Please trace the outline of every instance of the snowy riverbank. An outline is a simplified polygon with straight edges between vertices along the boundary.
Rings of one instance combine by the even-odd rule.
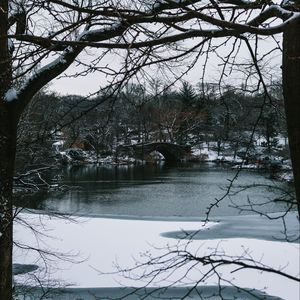
[[[246,151],[241,151],[233,155],[232,151],[225,151],[218,153],[215,143],[211,143],[215,147],[206,147],[198,148],[197,146],[191,147],[190,153],[185,157],[184,161],[189,162],[200,162],[198,163],[209,162],[226,165],[230,168],[235,169],[260,170],[265,170],[269,172],[272,179],[289,182],[289,183],[293,182],[293,177],[291,164],[291,160],[278,154],[276,155],[272,155],[265,153],[264,147],[258,146],[246,155]],[[154,151],[143,160],[137,158],[129,155],[118,155],[114,154],[105,156],[97,156],[94,151],[84,151],[80,149],[72,148],[64,151],[57,151],[60,163],[74,165],[84,165],[88,164],[99,165],[128,165],[133,164],[137,165],[146,164],[158,164],[165,161],[162,154],[156,151]]]
[[[154,256],[160,255],[177,244],[176,233],[199,231],[197,239],[188,245],[189,251],[202,255],[210,254],[217,248],[220,253],[225,253],[229,255],[250,257],[264,264],[283,271],[294,276],[299,276],[299,243],[288,243],[279,239],[282,231],[282,224],[277,220],[269,231],[270,221],[258,216],[245,216],[226,218],[203,225],[204,223],[179,219],[170,221],[161,221],[78,217],[74,220],[69,220],[43,215],[23,213],[19,215],[23,222],[15,225],[15,237],[17,242],[35,247],[43,248],[47,252],[54,251],[70,255],[60,259],[55,256],[48,256],[49,260],[46,267],[44,263],[47,256],[41,256],[35,251],[14,247],[14,263],[39,265],[38,269],[30,273],[15,276],[15,281],[20,284],[31,285],[38,285],[33,276],[38,276],[51,287],[58,283],[62,286],[70,285],[74,288],[81,288],[79,294],[73,293],[74,289],[69,291],[69,297],[59,299],[78,299],[80,293],[87,294],[87,288],[96,289],[98,295],[104,291],[100,288],[111,288],[111,296],[118,293],[123,286],[134,287],[147,285],[147,281],[126,278],[116,271],[116,264],[122,268],[126,268],[135,266],[136,261],[143,262],[145,258],[141,253],[150,253]],[[232,267],[226,267],[221,270],[224,278],[241,287],[252,288],[263,291],[270,295],[289,300],[297,299],[299,291],[299,283],[293,281],[271,273],[264,273],[254,270],[245,270],[234,273]],[[188,277],[178,282],[177,287],[191,286],[208,267],[196,267],[191,271]],[[162,287],[170,284],[169,279],[178,280],[185,271],[184,267],[179,269],[167,280],[160,276],[147,287]],[[295,213],[289,213],[287,220],[288,235],[298,234],[299,224]],[[45,234],[37,239],[35,234],[29,229],[24,226],[24,222],[34,224],[35,229]],[[209,286],[216,285],[218,281],[215,275],[199,285]],[[179,247],[186,247],[186,240],[181,240]],[[205,292],[217,291],[208,287]],[[71,262],[70,258],[78,263]],[[142,269],[136,272],[141,274]],[[224,286],[229,284],[223,281]],[[133,296],[126,299],[135,299]],[[253,299],[249,297],[244,299]]]

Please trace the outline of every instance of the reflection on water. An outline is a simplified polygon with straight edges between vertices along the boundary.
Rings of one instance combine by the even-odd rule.
[[[181,164],[174,166],[158,165],[136,166],[74,166],[63,169],[61,173],[62,177],[62,183],[69,186],[77,187],[63,193],[56,192],[40,194],[22,199],[22,203],[16,205],[24,205],[31,208],[49,211],[98,215],[120,215],[166,217],[172,216],[195,217],[204,217],[209,204],[217,198],[222,197],[226,191],[228,180],[234,177],[236,171],[216,166],[212,164]],[[236,215],[239,211],[232,206],[239,205],[249,205],[248,201],[255,203],[262,203],[278,197],[277,192],[266,187],[255,187],[227,197],[211,215]],[[240,190],[244,187],[253,184],[273,184],[270,180],[266,179],[264,174],[260,174],[256,172],[243,171],[236,182],[234,191]],[[283,207],[273,202],[259,208],[265,211],[272,212],[281,211]]]

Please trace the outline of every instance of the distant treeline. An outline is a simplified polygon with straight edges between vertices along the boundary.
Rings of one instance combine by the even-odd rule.
[[[101,154],[112,153],[119,144],[139,143],[157,141],[164,141],[195,146],[208,145],[212,143],[219,153],[228,146],[235,152],[251,143],[254,145],[258,137],[263,138],[267,152],[271,153],[277,142],[276,137],[280,134],[286,137],[286,129],[281,87],[278,83],[270,86],[268,94],[259,91],[251,92],[231,86],[221,90],[214,84],[202,84],[195,87],[184,81],[179,89],[166,88],[160,89],[153,88],[149,89],[140,84],[128,84],[120,92],[109,95],[108,91],[90,99],[76,95],[62,96],[48,92],[42,92],[37,95],[24,114],[19,125],[18,156],[18,165],[23,167],[27,165],[53,161],[54,153],[53,142],[64,141],[63,148],[77,147],[87,150],[93,150]]]

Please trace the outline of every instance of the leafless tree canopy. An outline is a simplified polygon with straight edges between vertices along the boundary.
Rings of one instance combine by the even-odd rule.
[[[299,19],[299,12],[288,3],[276,4],[266,1],[205,1],[146,1],[142,0],[126,1],[9,1],[9,7],[8,22],[9,28],[7,36],[2,36],[2,41],[7,40],[13,63],[13,88],[18,89],[15,95],[24,106],[35,93],[54,78],[62,74],[73,63],[82,65],[84,69],[81,74],[98,71],[112,75],[116,75],[114,67],[103,60],[108,54],[115,53],[116,49],[120,49],[124,59],[121,70],[116,71],[120,74],[132,76],[142,68],[158,62],[170,61],[179,62],[184,56],[210,49],[206,48],[213,38],[232,37],[244,40],[254,35],[267,36],[282,32],[285,28]],[[95,53],[91,48],[100,48],[91,60],[85,63],[82,52],[86,49],[90,52]],[[189,44],[181,43],[187,40],[192,40]]]

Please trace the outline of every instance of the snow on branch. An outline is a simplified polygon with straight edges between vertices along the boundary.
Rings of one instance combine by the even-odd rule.
[[[10,88],[6,93],[4,97],[4,101],[6,102],[10,102],[14,101],[18,99],[18,94],[16,89],[14,88]]]

